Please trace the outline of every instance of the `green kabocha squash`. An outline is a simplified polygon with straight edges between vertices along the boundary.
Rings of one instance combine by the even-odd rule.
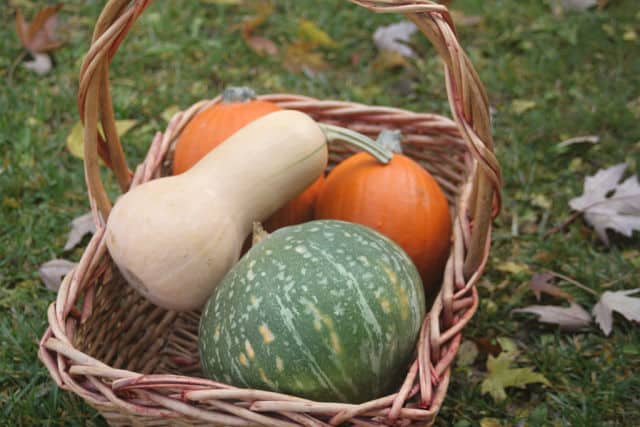
[[[400,247],[373,229],[353,223],[333,220],[320,220],[279,229],[255,245],[225,276],[203,309],[199,332],[201,361],[205,374],[211,378],[241,387],[276,391],[320,401],[363,402],[393,391],[402,380],[411,361],[425,310],[425,300],[420,276],[410,259]]]

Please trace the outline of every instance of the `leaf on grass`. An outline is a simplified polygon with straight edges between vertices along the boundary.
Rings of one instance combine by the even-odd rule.
[[[533,383],[541,383],[550,387],[549,381],[542,374],[534,372],[532,367],[518,368],[512,368],[511,365],[516,359],[519,353],[513,341],[499,337],[498,340],[504,351],[496,357],[490,356],[487,360],[487,376],[481,385],[481,390],[482,394],[490,394],[495,401],[502,401],[507,397],[505,388],[510,387],[514,387],[523,388],[527,385]]]
[[[640,292],[640,288],[636,289],[620,291],[607,291],[603,293],[600,299],[593,309],[593,313],[597,322],[607,337],[612,332],[613,318],[612,312],[616,311],[621,314],[627,319],[631,321],[640,322],[640,298],[634,298],[627,296],[635,293]]]
[[[64,259],[54,259],[41,265],[38,271],[41,279],[47,288],[53,291],[57,291],[64,276],[65,276],[78,264]]]
[[[511,109],[515,114],[520,115],[536,107],[536,102],[532,100],[514,99],[511,104]]]
[[[578,304],[571,302],[569,307],[534,305],[520,309],[516,309],[511,312],[516,313],[531,313],[539,316],[538,321],[545,323],[555,324],[559,326],[561,330],[572,331],[578,330],[587,326],[591,323],[591,315]]]
[[[274,7],[271,1],[265,0],[253,4],[254,14],[245,19],[240,25],[242,36],[246,44],[256,53],[261,56],[274,56],[278,54],[279,50],[278,46],[270,39],[260,36],[254,35],[255,30],[264,24],[273,13]]]
[[[52,61],[49,55],[45,53],[33,53],[33,60],[24,62],[22,65],[26,68],[34,72],[39,75],[44,75],[48,73],[52,68]]]
[[[530,267],[526,264],[520,263],[512,261],[507,261],[497,264],[496,268],[500,271],[513,274],[530,273]]]
[[[607,229],[612,229],[630,238],[634,230],[640,230],[640,186],[635,175],[630,177],[621,183],[619,182],[623,175],[627,165],[622,163],[606,169],[600,170],[594,175],[586,177],[584,184],[584,191],[582,196],[571,199],[569,204],[572,209],[582,212],[587,222],[593,226],[598,236],[608,246],[609,242],[606,232]]]
[[[472,341],[468,340],[464,340],[460,346],[458,351],[457,358],[457,365],[464,367],[472,365],[478,356],[479,354],[478,346]]]
[[[313,72],[324,70],[328,68],[328,64],[326,62],[322,53],[313,51],[311,47],[306,43],[298,41],[291,44],[286,47],[284,55],[284,64],[287,69],[291,71],[299,71],[307,69]]]
[[[480,426],[481,427],[502,427],[502,425],[498,419],[494,418],[483,418],[479,420]]]
[[[227,5],[239,5],[245,2],[243,1],[245,0],[200,0],[204,3],[208,4]]]
[[[388,50],[397,53],[405,57],[415,57],[415,53],[407,44],[410,40],[411,36],[417,31],[416,25],[409,21],[402,21],[397,23],[377,28],[373,36],[374,43],[380,51]]]
[[[529,283],[529,286],[536,296],[536,300],[540,301],[542,292],[546,294],[571,301],[573,300],[573,296],[564,291],[554,284],[554,278],[553,274],[545,272],[546,273],[535,273],[532,277]]]
[[[313,47],[336,48],[337,44],[326,32],[318,27],[314,22],[304,19],[299,21],[298,28],[299,38]]]
[[[172,105],[168,107],[161,113],[161,118],[167,122],[168,123],[180,110],[180,108],[176,105]]]
[[[560,0],[560,4],[564,11],[583,11],[591,8],[598,5],[598,0]]]
[[[71,249],[75,247],[82,239],[86,234],[91,233],[91,234],[95,233],[96,229],[91,212],[80,216],[72,220],[71,225],[71,229],[68,235],[67,241],[63,249],[66,251]]]
[[[77,122],[72,129],[67,138],[66,145],[69,152],[74,156],[83,159],[84,155],[83,127],[81,122]],[[116,131],[119,137],[123,135],[138,123],[134,120],[116,120],[115,123]],[[98,127],[99,132],[103,135],[103,133],[100,123]]]
[[[475,15],[465,15],[463,11],[457,10],[450,10],[451,15],[455,24],[461,27],[470,26],[474,26],[482,24],[484,20],[483,16]]]
[[[372,64],[374,70],[380,71],[387,70],[403,68],[409,68],[410,64],[404,56],[399,53],[395,51],[387,50],[383,50],[378,52],[378,53]]]
[[[19,9],[16,13],[16,30],[23,46],[32,54],[45,52],[53,50],[61,46],[64,42],[59,40],[56,34],[57,20],[57,12],[61,9],[62,4],[50,6],[44,8],[37,13],[31,22],[26,22],[24,17]]]
[[[271,40],[267,38],[259,36],[252,36],[245,38],[245,42],[250,46],[253,51],[259,55],[264,56],[275,56],[279,53],[279,49],[277,45]]]

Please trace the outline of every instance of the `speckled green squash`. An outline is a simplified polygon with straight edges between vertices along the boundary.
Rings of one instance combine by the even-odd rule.
[[[324,220],[279,229],[251,249],[224,278],[204,308],[200,325],[200,355],[205,374],[211,378],[241,387],[276,391],[320,401],[362,402],[390,393],[402,381],[412,357],[425,309],[423,289],[417,270],[403,250],[393,242],[372,229],[348,222]]]

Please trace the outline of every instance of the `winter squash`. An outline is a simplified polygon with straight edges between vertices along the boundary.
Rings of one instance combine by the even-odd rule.
[[[394,145],[396,152],[388,165],[382,165],[366,153],[358,153],[339,163],[329,174],[317,200],[315,218],[320,219],[336,219],[354,222],[368,226],[389,237],[404,249],[416,265],[420,273],[428,295],[432,294],[439,285],[449,252],[451,231],[451,220],[447,200],[439,185],[429,172],[412,159],[402,154],[399,141],[393,142],[395,137],[390,134],[383,135],[384,143]]]
[[[389,239],[367,227],[342,221],[322,220],[281,228],[259,242],[226,275],[203,309],[199,332],[200,357],[204,373],[210,378],[240,387],[276,391],[314,400],[358,403],[385,395],[398,387],[411,361],[425,310],[424,291],[416,268],[403,250]]]
[[[279,106],[270,102],[255,99],[255,94],[251,89],[244,87],[230,87],[223,92],[223,101],[208,108],[199,113],[185,126],[176,143],[172,167],[174,175],[182,173],[190,168],[208,153],[240,129],[260,117],[272,112],[282,110]],[[313,206],[324,178],[322,175],[312,185],[281,208],[264,224],[269,231],[284,226],[311,220],[313,213]]]
[[[171,310],[191,310],[202,306],[219,281],[238,259],[243,241],[250,232],[253,221],[265,219],[308,186],[324,172],[328,156],[327,141],[338,138],[362,147],[368,147],[382,161],[387,161],[392,155],[364,136],[316,122],[305,113],[283,110],[268,114],[242,128],[186,172],[150,181],[134,188],[118,199],[107,220],[106,241],[112,258],[129,284],[155,304]]]

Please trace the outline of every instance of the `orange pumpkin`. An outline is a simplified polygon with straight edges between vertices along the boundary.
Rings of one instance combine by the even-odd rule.
[[[400,153],[396,153],[389,164],[383,165],[367,153],[361,152],[346,159],[337,165],[329,174],[316,202],[316,219],[335,219],[354,222],[370,227],[382,233],[401,246],[413,261],[419,271],[428,294],[434,294],[441,281],[449,251],[452,224],[447,201],[443,192],[431,174],[410,158]]]
[[[256,100],[253,91],[247,88],[228,88],[223,95],[223,102],[212,106],[195,115],[189,123],[185,126],[176,143],[173,162],[173,175],[179,174],[186,171],[212,150],[240,129],[255,120],[272,112],[283,109],[277,105],[266,101]],[[265,228],[269,231],[288,225],[296,224],[313,219],[313,206],[325,177],[320,177],[306,190],[275,213],[265,224]]]

